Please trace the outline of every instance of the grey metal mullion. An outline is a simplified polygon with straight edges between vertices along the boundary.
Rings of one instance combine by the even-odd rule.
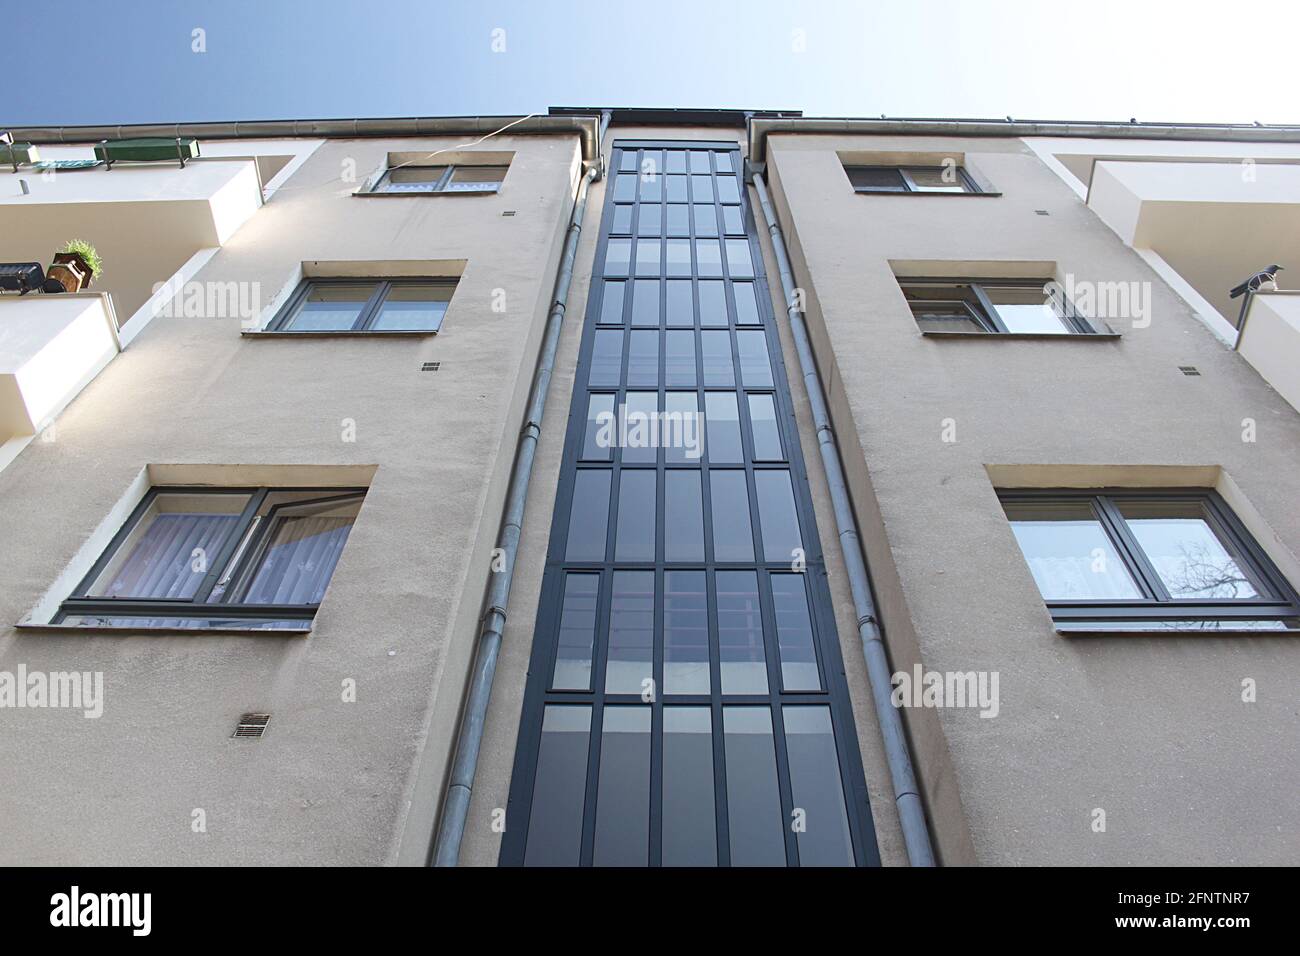
[[[235,529],[209,565],[208,571],[195,593],[196,602],[200,595],[206,601],[234,556],[237,548],[252,528],[254,520],[266,498],[269,490],[263,487],[250,496],[236,523]],[[231,568],[230,580],[234,580],[235,568]],[[252,540],[248,543],[251,549]]]
[[[716,567],[708,566],[705,571],[706,605],[708,624],[708,643],[710,670],[710,712],[713,758],[716,854],[719,866],[730,866],[729,815],[726,769],[723,696],[721,690],[721,661],[717,600]],[[705,553],[711,553],[710,547]]]
[[[1093,499],[1095,509],[1102,517],[1103,528],[1109,527],[1122,559],[1128,563],[1147,599],[1166,604],[1173,600],[1159,575],[1141,547],[1112,498],[1105,495],[1098,495]]]
[[[357,319],[352,326],[352,331],[362,331],[370,326],[380,305],[387,296],[392,284],[389,280],[376,280],[376,285],[369,298],[360,311]]]
[[[593,658],[591,706],[591,720],[589,733],[587,774],[584,789],[584,804],[579,853],[579,865],[590,866],[593,858],[596,815],[598,807],[599,765],[603,735],[605,689],[614,588],[614,575],[612,571],[602,572],[601,602],[598,606],[596,638],[593,644]],[[608,586],[603,582],[608,576]]]
[[[993,303],[979,283],[970,283],[970,287],[977,298],[984,313],[982,324],[993,325],[991,331],[996,333],[1009,334],[1009,330],[1004,324]]]

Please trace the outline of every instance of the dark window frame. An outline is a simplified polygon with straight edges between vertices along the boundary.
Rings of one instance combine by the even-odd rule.
[[[735,142],[618,140],[613,146],[610,169],[636,176],[621,195],[616,186],[607,190],[577,368],[520,723],[507,814],[510,820],[499,858],[504,865],[525,864],[545,718],[549,708],[585,707],[588,721],[581,845],[575,861],[586,866],[594,862],[604,713],[613,707],[651,707],[651,803],[648,860],[651,867],[662,864],[664,708],[696,705],[710,710],[714,831],[719,866],[731,863],[724,712],[733,707],[758,707],[770,713],[786,863],[796,865],[800,859],[799,837],[789,827],[794,798],[784,714],[790,706],[825,707],[830,715],[855,864],[880,864],[835,620],[801,448],[754,217],[740,176],[741,158]],[[620,405],[629,392],[653,392],[661,410],[672,393],[696,394],[698,411],[705,412],[708,394],[727,393],[736,398],[740,460],[714,460],[708,439],[698,462],[671,461],[663,448],[649,461],[624,461],[626,449],[614,448],[605,459],[582,459],[590,394],[613,395]],[[756,477],[766,470],[788,474],[807,566],[802,573],[820,687],[816,690],[787,689],[782,669],[772,577],[794,573],[788,561],[767,560]],[[634,385],[627,382],[632,332],[651,329],[631,326],[635,291],[625,284],[617,322],[599,323],[609,282],[632,283],[640,278],[664,284],[659,297],[659,338],[682,327],[667,325],[666,282],[684,280],[693,286],[696,377],[694,386],[667,385],[667,350],[658,351],[658,385]],[[615,574],[646,571],[654,576],[652,671],[656,689],[653,701],[605,689],[610,653],[608,638]],[[666,574],[680,571],[704,574],[710,693],[664,693]],[[755,573],[768,689],[762,694],[722,691],[718,573],[746,571]],[[643,197],[639,171],[650,158],[662,178],[670,167],[665,149],[709,152],[716,197],[735,179],[736,192],[713,204],[719,229],[701,237],[694,214],[684,216],[681,233],[664,227],[653,236],[640,236],[638,217],[647,209],[667,223],[662,184]],[[584,690],[552,686],[567,575],[584,573],[598,576],[590,686]],[[615,555],[623,472],[657,471],[653,560],[622,560]],[[699,474],[704,556],[697,561],[666,559],[667,475],[675,470]],[[714,476],[723,472],[745,476],[753,557],[748,560],[717,559],[713,517]],[[603,498],[605,539],[600,560],[568,558],[567,550],[578,475],[590,472],[609,474],[608,499]],[[756,459],[749,395],[770,396],[776,412],[783,459]],[[741,376],[738,332],[762,332],[773,382],[748,386]],[[637,274],[634,245],[628,268],[606,271],[610,242],[636,242],[631,236],[656,243],[661,249],[655,276]],[[705,378],[704,333],[724,335],[734,381],[727,385]],[[619,334],[618,378],[592,383],[590,374],[600,333]],[[752,266],[733,278],[725,245],[727,215],[740,218]],[[704,282],[722,282],[725,322],[704,324],[701,297]],[[663,251],[677,237],[692,241],[691,272],[670,274]],[[724,250],[717,271],[701,275],[693,242],[704,237]],[[735,285],[751,282],[758,308],[758,323],[740,324]],[[615,205],[634,205],[627,228],[615,235],[611,227]]]
[[[159,485],[151,487],[68,597],[64,599],[51,623],[56,625],[73,616],[144,617],[200,619],[254,619],[271,618],[301,620],[305,629],[314,617],[320,604],[289,605],[238,603],[227,600],[208,601],[217,585],[238,581],[261,556],[279,509],[335,501],[364,500],[369,489],[362,487],[325,488],[310,486],[218,486]],[[192,599],[153,599],[89,596],[87,592],[115,556],[159,496],[170,494],[199,495],[248,495],[248,500],[221,550],[214,556]],[[273,505],[263,516],[258,514],[268,494],[277,493],[319,493],[319,497]]]
[[[960,191],[929,189],[917,186],[910,170],[943,171],[944,165],[909,164],[905,165],[871,164],[844,164],[843,168],[855,192],[861,194],[890,194],[961,195],[988,195],[962,165],[954,166],[958,177],[958,184],[963,187]],[[898,174],[901,188],[897,189],[859,185],[853,182],[853,173],[856,169],[877,172],[886,171]]]
[[[896,281],[910,307],[915,303],[933,302],[949,304],[961,304],[984,334],[1008,336],[1056,336],[1062,333],[1012,331],[1005,324],[985,288],[1008,288],[1041,289],[1051,278],[896,277]],[[1096,325],[1079,311],[1062,292],[1061,297],[1065,310],[1064,314],[1057,313],[1065,326],[1067,336],[1109,336],[1114,334]],[[970,287],[972,298],[913,299],[908,296],[909,289],[923,288],[928,285],[940,287],[963,285]],[[940,331],[922,329],[923,334],[953,334]],[[911,309],[915,320],[915,309]]]
[[[422,164],[412,163],[386,168],[368,192],[373,194],[396,195],[467,194],[495,194],[499,192],[510,169],[511,163],[455,164]],[[437,181],[425,184],[420,188],[385,188],[392,185],[390,175],[395,169],[443,168],[443,172]],[[501,179],[469,184],[467,188],[450,188],[457,170],[478,168],[503,170]]]
[[[377,330],[372,327],[382,306],[392,289],[403,286],[432,285],[450,288],[453,296],[459,279],[444,277],[399,277],[393,278],[312,276],[303,278],[294,292],[268,325],[265,331],[319,335],[368,333],[375,334],[438,334],[451,304],[451,297],[436,328],[413,330]],[[351,329],[316,330],[292,328],[292,323],[313,287],[319,285],[331,285],[374,286],[370,296],[363,305]]]
[[[1101,599],[1081,601],[1043,600],[1055,623],[1085,630],[1087,622],[1159,621],[1214,622],[1264,621],[1300,617],[1300,596],[1217,491],[1203,488],[1176,488],[1142,489],[1110,487],[1101,489],[1021,489],[997,491],[1000,502],[1088,502],[1103,531],[1143,597],[1136,599]],[[1256,598],[1226,600],[1187,600],[1173,599],[1120,512],[1118,503],[1122,501],[1196,502],[1203,504],[1210,528],[1234,545],[1248,575],[1266,591]]]

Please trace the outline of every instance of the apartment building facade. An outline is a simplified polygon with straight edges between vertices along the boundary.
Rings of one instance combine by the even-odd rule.
[[[0,262],[41,261],[71,237],[94,242],[106,265],[87,291],[0,295],[2,611],[0,665],[4,763],[20,769],[0,796],[0,859],[11,864],[781,865],[1287,863],[1296,857],[1300,420],[1300,296],[1285,291],[1300,237],[1300,130],[1269,128],[810,119],[783,113],[558,109],[543,117],[350,121],[154,129],[14,129],[41,154],[0,177]],[[195,160],[91,165],[97,141],[197,137]],[[102,690],[91,707],[58,706],[71,674]]]

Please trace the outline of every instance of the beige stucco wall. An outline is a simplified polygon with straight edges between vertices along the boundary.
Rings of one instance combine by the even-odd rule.
[[[578,174],[577,137],[502,136],[496,142],[516,157],[499,195],[356,199],[342,176],[353,164],[362,177],[394,150],[434,150],[462,139],[332,140],[323,145],[202,269],[197,281],[257,283],[264,303],[308,260],[467,260],[446,320],[438,337],[258,339],[240,335],[241,318],[156,318],[59,417],[51,440],[33,442],[0,475],[0,535],[5,580],[0,590],[0,671],[103,671],[106,702],[99,720],[66,710],[0,710],[0,764],[11,770],[0,793],[0,864],[377,864],[396,860],[399,844],[428,840],[517,434]],[[377,465],[369,493],[309,637],[34,633],[13,630],[148,464]],[[257,742],[230,740],[237,716],[249,710],[273,714],[267,734]],[[356,703],[343,703],[343,680],[356,680]],[[191,830],[195,809],[206,811],[206,833]],[[438,373],[419,372],[428,359],[442,362]],[[342,440],[349,420],[355,423],[355,442]]]
[[[1222,346],[1175,295],[1028,148],[1015,140],[783,135],[768,138],[769,179],[785,226],[859,511],[896,667],[916,651],[927,667],[942,671],[998,670],[1001,714],[986,720],[975,709],[906,712],[944,859],[960,862],[961,829],[968,828],[977,861],[986,864],[1292,863],[1300,852],[1294,795],[1300,787],[1296,688],[1300,674],[1300,646],[1294,637],[1061,637],[1055,632],[995,495],[986,465],[1081,464],[1220,466],[1287,550],[1300,550],[1300,418],[1242,358]],[[1112,320],[1120,340],[938,340],[920,335],[893,277],[889,260],[1038,260],[1077,280],[1150,282],[1153,321],[1145,329]],[[855,196],[835,151],[906,149],[963,154],[1003,196]],[[1242,702],[1244,678],[1258,682],[1258,701]],[[1091,830],[1095,808],[1106,810],[1106,833]],[[1243,442],[1243,419],[1256,422],[1257,441]],[[941,440],[945,418],[955,423],[956,442]],[[1179,365],[1197,366],[1200,377],[1184,377]]]

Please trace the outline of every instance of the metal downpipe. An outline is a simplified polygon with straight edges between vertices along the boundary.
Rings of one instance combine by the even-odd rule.
[[[520,436],[502,524],[496,546],[503,558],[503,570],[492,573],[453,760],[430,861],[434,867],[455,867],[458,863],[499,652],[507,616],[507,606],[522,527],[530,479],[569,294],[590,184],[602,176],[601,161],[590,164],[579,183],[538,363],[532,384],[525,421]],[[597,145],[598,158],[608,120],[607,112],[600,123]]]
[[[891,671],[882,639],[870,582],[837,445],[804,319],[800,310],[789,258],[762,175],[756,171],[752,177],[769,231],[778,264],[783,295],[811,411],[834,510],[839,540],[852,594],[872,695],[885,749],[898,813],[911,866],[936,866],[935,857],[900,712],[891,703],[892,686]]]

